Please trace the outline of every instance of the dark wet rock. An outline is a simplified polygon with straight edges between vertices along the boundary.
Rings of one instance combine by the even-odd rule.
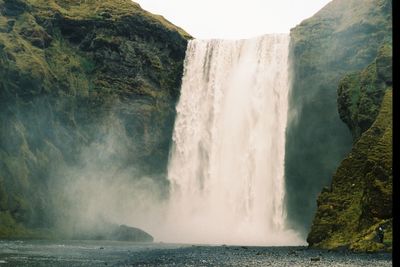
[[[112,14],[110,12],[104,11],[105,12],[101,12],[100,11],[99,16],[106,18],[108,18],[108,19],[112,17]]]
[[[2,15],[7,16],[17,16],[21,14],[28,9],[28,6],[24,0],[4,0],[4,1],[2,4],[0,1],[0,6]]]
[[[20,33],[23,37],[29,41],[34,46],[41,48],[45,48],[49,47],[53,39],[50,35],[41,28],[23,28]]]
[[[338,109],[340,117],[347,125],[351,131],[353,136],[353,141],[356,142],[363,132],[370,128],[370,127],[377,117],[383,97],[387,88],[392,85],[392,47],[391,43],[386,43],[380,47],[376,59],[362,71],[346,75],[339,83],[338,94]]]
[[[142,230],[137,228],[124,225],[120,225],[113,231],[109,237],[110,240],[124,241],[141,242],[153,242],[154,238],[149,234]]]
[[[322,165],[318,163],[324,153],[315,151],[316,161],[304,156],[297,155],[292,165],[290,158],[291,152],[286,152],[289,156],[287,172],[287,179],[295,178],[303,184],[309,186],[304,179],[311,179],[313,172],[320,181],[323,177],[330,178],[331,174],[318,171],[321,165],[326,171],[328,162],[334,163],[332,155],[337,155],[337,148],[344,147],[346,142],[343,125],[337,119],[338,114],[352,134],[352,148],[348,155],[336,158],[337,167],[330,185],[325,184],[317,199],[317,210],[307,240],[310,246],[328,249],[362,251],[366,252],[391,251],[392,235],[392,186],[393,182],[392,167],[392,60],[391,0],[358,1],[335,1],[330,3],[313,17],[292,30],[295,60],[295,91],[304,86],[306,95],[292,94],[307,104],[299,109],[306,110],[301,115],[299,127],[308,120],[313,124],[303,124],[305,131],[292,136],[301,141],[304,134],[313,143],[320,133],[324,143],[318,142],[318,148],[328,151]],[[387,225],[387,230],[381,243],[375,230],[382,224]],[[303,155],[314,150],[303,143],[302,148],[291,147]],[[320,81],[312,82],[316,77],[320,77],[319,72],[326,78]],[[307,161],[302,164],[296,161],[303,158]],[[332,149],[323,148],[325,143]],[[329,121],[329,126],[324,125],[325,121]],[[288,146],[292,142],[289,137]],[[334,132],[334,138],[329,135]],[[330,128],[335,124],[336,129]],[[303,172],[307,177],[302,178]],[[329,118],[322,122],[324,117]],[[300,192],[305,192],[297,187]]]
[[[9,19],[7,22],[7,27],[6,32],[8,33],[12,31],[14,27],[16,21],[12,19]]]
[[[329,186],[332,180],[332,175],[351,149],[352,145],[352,137],[350,131],[339,115],[337,103],[338,99],[337,90],[339,82],[345,75],[361,71],[374,61],[381,50],[382,45],[392,41],[392,0],[373,0],[369,1],[359,0],[334,0],[312,17],[304,21],[291,30],[291,51],[293,87],[290,96],[289,104],[290,108],[286,139],[285,166],[285,175],[286,179],[288,216],[293,226],[303,231],[305,235],[309,231],[316,208],[315,200],[324,186]],[[366,121],[364,129],[368,129],[379,111],[379,99],[383,94],[379,91],[372,90],[369,95],[376,94],[376,100],[368,97],[362,97],[363,107],[377,107],[375,115],[368,110],[359,110],[360,115],[366,114],[361,121]],[[385,79],[390,80],[389,73],[384,70],[388,66],[389,58],[377,61],[382,71],[379,80]],[[325,206],[325,212],[330,212],[329,207]],[[366,101],[372,101],[370,106]],[[366,92],[370,89],[368,85]],[[346,105],[347,108],[354,107]]]
[[[363,133],[355,143],[351,152],[340,165],[333,178],[331,192],[324,192],[319,195],[317,212],[309,235],[307,240],[311,246],[326,248],[334,248],[343,247],[357,251],[375,252],[384,250],[391,251],[392,247],[392,191],[393,187],[392,156],[392,89],[387,88],[381,104],[380,111],[375,121],[369,129]],[[376,231],[381,225],[385,229],[383,243],[379,242]]]
[[[54,192],[54,185],[66,180],[65,175],[55,170],[65,170],[80,166],[82,159],[82,152],[93,144],[104,145],[106,137],[116,124],[121,126],[120,133],[129,139],[124,145],[127,152],[117,151],[112,155],[113,159],[119,158],[122,168],[132,168],[144,175],[152,176],[159,184],[166,184],[165,174],[175,115],[175,105],[178,98],[186,48],[189,35],[164,19],[142,10],[139,5],[129,0],[84,1],[32,0],[0,0],[1,19],[4,27],[0,27],[0,119],[2,123],[0,128],[0,238],[41,236],[48,237],[53,235],[42,229],[53,229],[58,222],[74,225],[73,218],[69,214],[62,195]]]
[[[104,223],[100,223],[95,227],[93,227],[84,231],[77,232],[74,236],[70,237],[73,239],[92,240],[103,240],[118,241],[141,242],[153,242],[154,238],[148,233],[138,228],[125,225],[120,225],[103,222]],[[103,246],[98,249],[104,249]]]

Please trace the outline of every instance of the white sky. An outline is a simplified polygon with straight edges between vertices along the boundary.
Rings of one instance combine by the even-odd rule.
[[[234,39],[247,38],[269,33],[288,33],[290,29],[298,24],[303,20],[313,15],[331,0],[135,0],[145,9],[153,13],[162,15],[171,22],[185,30],[194,37],[203,39],[216,38]]]

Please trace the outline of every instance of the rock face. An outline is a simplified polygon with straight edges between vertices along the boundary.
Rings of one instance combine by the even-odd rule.
[[[392,164],[392,89],[388,87],[382,102],[379,114],[370,128],[361,135],[354,145],[351,152],[342,162],[334,175],[331,187],[324,190],[318,197],[318,209],[309,235],[307,239],[310,246],[330,249],[344,247],[357,251],[363,251],[392,250],[392,187],[393,183]],[[384,229],[384,237],[382,244],[377,237],[377,230],[381,225]]]
[[[341,163],[335,174],[330,188],[324,189],[318,198],[318,209],[309,235],[307,240],[311,246],[326,248],[348,247],[353,250],[362,251],[391,250],[392,238],[392,187],[393,183],[392,164],[392,55],[391,43],[382,46],[376,59],[362,71],[345,76],[341,81],[338,90],[338,104],[341,117],[351,129],[354,139],[354,144],[350,153]],[[377,230],[380,225],[384,228],[384,242],[380,243],[377,237]]]
[[[122,241],[145,242],[153,242],[154,238],[149,234],[140,229],[137,228],[124,225],[121,225],[113,231],[108,239]]]
[[[84,164],[84,150],[94,144],[105,148],[99,150],[98,157],[102,157],[102,150],[113,150],[103,165],[119,162],[115,169],[134,166],[138,172],[149,174],[161,174],[165,172],[175,113],[175,104],[178,98],[187,41],[190,36],[161,17],[148,13],[130,0],[81,1],[75,0],[0,0],[0,160],[0,238],[13,237],[26,237],[34,234],[30,229],[53,227],[57,208],[64,201],[52,192],[54,181],[65,179],[57,174],[61,169]],[[106,138],[114,131],[118,133],[113,140],[124,140],[124,145],[106,142]]]
[[[340,117],[347,125],[350,129],[352,133],[355,142],[372,124],[375,120],[379,112],[381,103],[386,90],[388,86],[392,86],[392,48],[390,43],[386,43],[379,49],[377,59],[364,70],[360,72],[347,75],[340,81],[338,93],[338,108]]]
[[[341,118],[347,123],[351,121],[357,121],[353,135],[355,139],[371,125],[379,111],[379,107],[384,91],[379,85],[372,90],[364,86],[359,96],[357,96],[358,91],[350,91],[342,86],[343,93],[339,99],[339,114],[337,107],[337,89],[339,82],[345,74],[361,70],[373,61],[379,53],[386,53],[379,47],[392,39],[391,24],[391,0],[334,0],[311,18],[306,20],[291,30],[291,42],[292,76],[293,87],[289,97],[290,105],[286,144],[286,155],[285,164],[288,216],[294,227],[302,231],[306,235],[309,230],[316,207],[315,199],[323,187],[330,184],[331,178],[339,164],[350,150],[352,143],[352,138]],[[354,109],[356,104],[371,101],[370,105],[362,105],[367,109],[347,112]],[[376,63],[386,67],[384,56]],[[383,75],[389,75],[385,70]],[[348,105],[349,101],[354,104]]]
[[[138,228],[125,225],[120,225],[103,222],[96,228],[92,228],[87,231],[81,232],[78,235],[70,237],[73,239],[88,240],[107,240],[118,241],[141,242],[153,242],[154,238],[148,233]]]

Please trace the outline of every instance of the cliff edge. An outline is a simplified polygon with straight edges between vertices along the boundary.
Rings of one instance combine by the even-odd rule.
[[[71,217],[65,212],[71,207],[77,208],[74,198],[78,199],[83,194],[67,192],[66,186],[75,175],[67,174],[67,170],[75,169],[84,170],[87,165],[96,160],[97,175],[106,172],[115,173],[106,179],[114,179],[121,170],[134,167],[136,173],[150,175],[160,183],[166,183],[165,174],[175,115],[175,104],[178,98],[186,48],[189,35],[160,16],[154,15],[141,9],[139,5],[129,0],[84,0],[0,0],[0,195],[0,238],[40,237],[47,235],[47,231],[61,222],[71,222]],[[130,179],[136,179],[134,173]]]

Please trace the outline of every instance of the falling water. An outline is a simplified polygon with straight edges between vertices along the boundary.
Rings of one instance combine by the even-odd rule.
[[[300,244],[294,232],[285,229],[284,190],[284,165],[285,133],[288,105],[288,56],[289,36],[284,34],[275,34],[247,40],[193,40],[189,42],[185,62],[185,67],[181,95],[178,105],[168,172],[168,178],[171,184],[171,196],[167,222],[169,227],[168,234],[162,238],[166,241],[192,243],[275,245]]]

